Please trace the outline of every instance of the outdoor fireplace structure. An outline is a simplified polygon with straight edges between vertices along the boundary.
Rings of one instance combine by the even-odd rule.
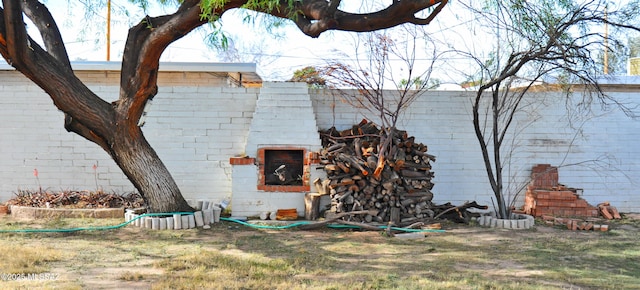
[[[231,211],[234,216],[257,216],[265,212],[274,212],[280,209],[296,208],[299,216],[304,216],[304,195],[315,189],[309,183],[316,178],[326,176],[323,170],[316,170],[318,163],[311,157],[322,148],[312,104],[306,83],[285,83],[264,83],[259,94],[245,145],[245,157],[230,157],[232,168],[232,186]]]
[[[257,156],[263,156],[263,165],[259,170],[259,176],[264,176],[264,185],[261,189],[265,190],[269,186],[277,185],[290,186],[303,186],[303,181],[302,176],[304,176],[304,149],[260,149]],[[258,187],[260,189],[260,183]]]

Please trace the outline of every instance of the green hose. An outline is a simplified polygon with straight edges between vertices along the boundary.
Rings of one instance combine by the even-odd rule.
[[[91,231],[100,230],[111,230],[121,228],[129,224],[138,219],[149,216],[166,216],[176,214],[187,215],[185,214],[193,215],[193,212],[174,212],[172,213],[149,213],[140,215],[135,218],[120,224],[116,225],[109,226],[89,227],[84,227],[64,229],[26,229],[4,230],[0,230],[0,233],[40,233],[63,232]]]
[[[110,230],[122,228],[138,219],[149,216],[168,216],[176,214],[185,215],[193,215],[193,212],[173,212],[171,213],[151,213],[143,214],[123,223],[117,225],[93,227],[84,227],[64,229],[24,229],[4,230],[0,230],[0,233],[40,233],[63,232],[92,231],[103,230]],[[253,224],[234,219],[221,217],[220,220],[238,223],[252,228],[261,229],[287,229],[299,226],[311,224],[309,221],[303,221],[281,226],[274,226]],[[443,230],[421,229],[412,229],[392,227],[390,228],[397,231],[412,232],[446,232]],[[328,224],[327,227],[337,229],[352,228],[356,229],[361,227],[354,225]],[[387,226],[378,226],[382,230],[387,229]]]
[[[228,218],[221,217],[220,220],[221,220],[238,223],[252,228],[261,229],[287,229],[292,228],[298,226],[310,224],[310,222],[306,221],[299,222],[281,226],[275,226],[261,225],[249,223],[239,220]]]
[[[303,225],[313,224],[308,221],[304,221],[290,224],[281,226],[275,226],[261,225],[249,223],[243,221],[227,218],[220,217],[220,219],[225,221],[234,222],[250,227],[260,229],[287,229]],[[425,229],[411,229],[405,228],[391,227],[391,229],[396,231],[413,232],[436,232],[440,233],[445,232],[445,230]],[[338,229],[351,228],[356,229],[361,227],[354,225],[332,224],[327,224],[327,227],[332,228]],[[381,230],[387,229],[387,226],[382,225],[378,226]]]

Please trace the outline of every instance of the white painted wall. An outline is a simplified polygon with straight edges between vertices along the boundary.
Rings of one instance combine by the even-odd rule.
[[[232,194],[230,157],[242,155],[259,91],[255,88],[234,88],[210,73],[192,72],[161,72],[159,93],[154,100],[143,131],[173,175],[186,198],[222,199]],[[609,201],[621,211],[640,212],[640,194],[636,193],[640,176],[640,123],[617,111],[603,112],[598,105],[593,107],[593,116],[577,123],[579,131],[567,125],[565,103],[556,96],[544,96],[544,106],[525,118],[540,118],[535,124],[521,130],[517,145],[517,152],[512,160],[511,173],[521,183],[528,177],[532,166],[539,163],[564,165],[599,159],[599,162],[559,168],[560,182],[568,186],[584,189],[584,198],[592,204]],[[92,165],[97,164],[97,182],[99,187],[116,192],[130,191],[134,188],[101,148],[63,129],[63,114],[56,109],[47,95],[16,71],[0,70],[0,201],[7,201],[17,189],[38,188],[32,169],[38,168],[41,187],[55,189],[93,189],[97,186]],[[471,121],[469,95],[463,92],[435,91],[422,96],[404,116],[399,126],[428,146],[430,152],[438,157],[433,168],[435,175],[435,201],[458,204],[468,200],[491,205],[491,195]],[[318,127],[323,130],[333,125],[344,130],[364,117],[326,91],[311,92]],[[80,71],[79,76],[102,97],[109,101],[117,99],[118,73],[111,71]],[[612,95],[638,103],[637,93],[612,92]]]
[[[576,94],[573,104],[569,104],[557,93],[540,93],[535,96],[535,107],[525,114],[520,115],[520,122],[513,126],[519,133],[516,140],[507,137],[505,148],[513,147],[515,151],[505,167],[505,176],[510,182],[510,191],[516,193],[528,180],[533,165],[543,163],[559,166],[560,183],[572,187],[584,189],[584,198],[593,205],[608,200],[621,211],[640,212],[640,196],[637,192],[640,178],[640,120],[633,120],[612,106],[604,110],[597,102],[590,108],[592,112],[584,112],[578,116],[568,116],[566,108],[576,109],[575,103],[583,97]],[[437,156],[432,170],[435,174],[434,201],[438,203],[450,202],[457,204],[472,200],[491,205],[493,196],[484,167],[478,143],[472,126],[471,105],[472,93],[448,91],[433,91],[421,96],[405,114],[398,127],[405,130],[417,140],[429,146],[429,152]],[[325,129],[334,125],[339,129],[346,129],[363,118],[362,112],[354,114],[351,107],[338,96],[326,91],[316,91],[314,103],[319,128]],[[638,92],[609,92],[611,96],[632,105],[637,103]],[[530,120],[537,120],[533,125],[523,126]],[[516,198],[523,204],[523,193]]]

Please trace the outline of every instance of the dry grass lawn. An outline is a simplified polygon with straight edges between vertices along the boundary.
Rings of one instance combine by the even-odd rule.
[[[52,289],[640,289],[640,218],[628,214],[622,221],[611,222],[609,232],[579,232],[538,224],[533,230],[498,230],[469,225],[445,224],[446,233],[432,233],[422,239],[407,239],[389,238],[377,232],[327,229],[312,231],[290,230],[258,230],[228,222],[217,223],[209,230],[153,231],[130,227],[115,230],[66,233],[0,233],[0,273],[27,274],[41,273],[55,276],[56,280],[0,281],[1,289],[27,288]],[[65,228],[120,224],[122,220],[73,219],[38,221],[16,221],[9,216],[0,218],[0,229],[39,228]]]

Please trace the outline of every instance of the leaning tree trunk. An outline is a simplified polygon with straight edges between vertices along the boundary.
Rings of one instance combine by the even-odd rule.
[[[118,101],[111,103],[106,102],[99,97],[77,78],[74,74],[59,31],[52,16],[46,8],[36,0],[25,0],[21,1],[3,0],[4,7],[0,7],[0,54],[13,66],[49,94],[55,106],[65,113],[65,128],[97,144],[110,155],[147,202],[150,212],[194,211],[184,199],[169,172],[144,137],[141,130],[137,125],[147,101],[154,97],[157,92],[157,74],[160,55],[166,46],[207,21],[200,19],[199,0],[185,0],[177,13],[170,16],[154,18],[148,17],[138,25],[132,28],[123,61],[120,96]],[[32,20],[41,33],[46,50],[28,36],[23,18],[23,13]]]
[[[128,178],[142,195],[146,202],[151,212],[164,212],[193,211],[183,197],[177,185],[168,170],[154,150],[144,137],[141,130],[138,128],[133,132],[128,132],[128,130],[120,130],[114,133],[114,140],[111,153],[112,157]]]

